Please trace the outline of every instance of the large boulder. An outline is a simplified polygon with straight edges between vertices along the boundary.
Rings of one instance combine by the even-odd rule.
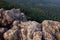
[[[42,32],[41,31],[37,31],[35,32],[34,32],[33,36],[33,40],[42,40]]]
[[[20,9],[14,9],[16,8],[10,10],[6,10],[0,9],[0,24],[3,26],[8,26],[13,23],[14,20],[25,21],[27,21],[26,16],[25,17],[24,13],[20,12]]]
[[[44,20],[42,23],[42,28],[43,26],[42,30],[45,40],[60,40],[59,36],[60,38],[60,22],[49,20]]]
[[[21,30],[22,36],[22,40],[38,40],[36,39],[40,40],[41,40],[42,36],[41,28],[41,24],[38,23],[34,21],[29,21],[27,22],[22,22],[21,25]],[[38,34],[38,37],[37,36]],[[37,37],[37,38],[36,38],[36,37]]]
[[[7,31],[7,28],[0,28],[0,40],[1,40],[5,39],[3,38],[3,34]]]
[[[24,21],[28,20],[24,18],[26,18],[23,12],[22,14],[20,11],[20,9],[12,9],[10,10],[6,10],[4,13],[4,17],[8,22],[9,23],[14,20],[16,20],[23,21],[24,19]]]
[[[19,21],[14,21],[13,23],[13,27],[6,32],[4,34],[4,39],[7,40],[20,40],[20,38],[19,33],[20,33],[18,25],[19,23]]]
[[[5,40],[20,40],[20,38],[18,39],[18,33],[20,33],[20,31],[18,31],[19,29],[18,25],[21,21],[24,22],[27,21],[26,16],[24,15],[25,14],[20,11],[20,9],[15,9],[15,8],[10,10],[5,10],[3,8],[2,9],[0,9],[0,28],[1,30],[0,30],[0,34],[1,36],[0,36],[0,40],[2,40],[2,38],[4,33],[4,38],[5,38]],[[7,30],[3,29],[3,28],[7,28]],[[2,28],[2,27],[4,27]],[[11,33],[13,33],[11,34]],[[15,36],[17,36],[15,37]],[[16,20],[16,21],[15,20]]]
[[[27,21],[26,16],[25,17],[24,13],[21,12],[20,9],[14,9],[8,10],[0,9],[0,40],[60,40],[60,22],[56,21],[49,20],[45,20],[41,23],[39,23],[35,21]]]

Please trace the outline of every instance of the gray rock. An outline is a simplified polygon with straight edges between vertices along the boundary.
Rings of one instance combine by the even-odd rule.
[[[60,35],[60,22],[49,20],[44,20],[42,23],[42,28],[43,26],[42,30],[44,34],[43,33],[45,40],[58,40],[59,39],[60,40],[60,38],[57,36]],[[57,37],[58,37],[58,38],[57,39]]]
[[[19,27],[17,25],[19,24],[17,24],[18,22],[19,21],[14,21],[13,23],[13,27],[6,32],[4,34],[4,39],[7,40],[20,40],[20,39],[19,32],[20,34]],[[16,24],[16,25],[15,25],[15,24]]]
[[[34,33],[38,31],[42,33],[41,30],[41,25],[38,23],[34,21],[30,21],[26,22],[22,22],[21,24],[22,30],[21,28],[22,37],[23,39],[21,40],[34,40],[35,38],[33,35]],[[41,40],[42,36],[43,35],[37,34],[37,35],[41,36],[37,38]],[[36,38],[36,40],[37,40],[37,39]]]
[[[39,23],[35,21],[27,21],[26,16],[25,17],[24,13],[21,12],[20,9],[14,9],[16,8],[9,10],[0,9],[0,40],[60,40],[60,22],[56,21],[49,20],[45,20],[41,23]]]
[[[38,31],[37,31],[35,32],[34,32],[33,36],[33,40],[42,40],[42,32]]]
[[[23,19],[26,18],[23,12],[23,14],[20,12],[20,9],[11,9],[11,10],[7,10],[4,12],[5,13],[4,15],[5,15],[7,21],[9,21],[10,20],[11,21],[11,20],[20,20],[22,21],[27,19]],[[24,17],[24,18],[23,18]]]
[[[7,31],[7,28],[0,28],[0,40],[1,40],[5,39],[3,38],[3,34]]]
[[[7,26],[8,24],[12,24],[14,20],[25,21],[27,21],[26,17],[23,12],[22,14],[20,11],[20,9],[16,9],[6,10],[0,9],[0,24],[2,24],[2,26]]]

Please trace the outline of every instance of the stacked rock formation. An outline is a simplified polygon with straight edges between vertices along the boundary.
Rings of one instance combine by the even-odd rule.
[[[41,23],[39,23],[35,21],[27,21],[26,16],[25,17],[24,13],[21,12],[20,9],[14,9],[8,10],[0,9],[0,40],[60,40],[60,22],[49,20],[45,20]]]

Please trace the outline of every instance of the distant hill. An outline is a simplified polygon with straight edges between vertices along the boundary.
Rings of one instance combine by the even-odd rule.
[[[18,7],[22,9],[22,11],[29,17],[27,18],[31,20],[35,20],[39,22],[40,22],[41,19],[41,21],[47,19],[60,21],[60,0],[11,0],[7,1],[9,0],[3,0],[7,2],[8,2],[7,5],[8,3],[12,4],[13,4],[17,6],[16,4],[20,5],[16,8],[18,8]],[[8,9],[12,8],[14,8],[9,6],[8,7]],[[7,7],[6,5],[5,9]],[[4,6],[3,5],[3,7],[4,7]],[[14,7],[15,9],[15,6]],[[9,8],[9,7],[10,7],[11,8]]]
[[[0,8],[8,9],[17,8],[17,5],[12,3],[6,2],[8,1],[0,0]],[[16,5],[16,6],[15,7],[15,5]]]
[[[5,4],[8,4],[6,1],[0,0],[0,8],[5,6]]]
[[[28,5],[50,5],[55,6],[59,5],[60,7],[60,0],[8,0],[10,1],[6,0],[5,1],[13,3],[23,4]]]

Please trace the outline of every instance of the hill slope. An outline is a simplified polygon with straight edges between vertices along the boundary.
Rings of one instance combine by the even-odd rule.
[[[60,3],[59,5],[60,0],[8,0],[10,1],[4,0],[7,2],[12,3],[10,4],[15,4],[15,3],[21,6],[20,8],[21,8],[23,12],[27,15],[29,20],[35,20],[39,22],[40,22],[41,19],[41,21],[47,19],[53,20],[57,20],[60,21]]]
[[[30,4],[34,5],[43,4],[49,4],[50,5],[51,4],[58,5],[56,4],[60,5],[60,0],[8,0],[10,1],[5,0],[5,1],[13,3],[16,3],[21,4],[19,3]]]

